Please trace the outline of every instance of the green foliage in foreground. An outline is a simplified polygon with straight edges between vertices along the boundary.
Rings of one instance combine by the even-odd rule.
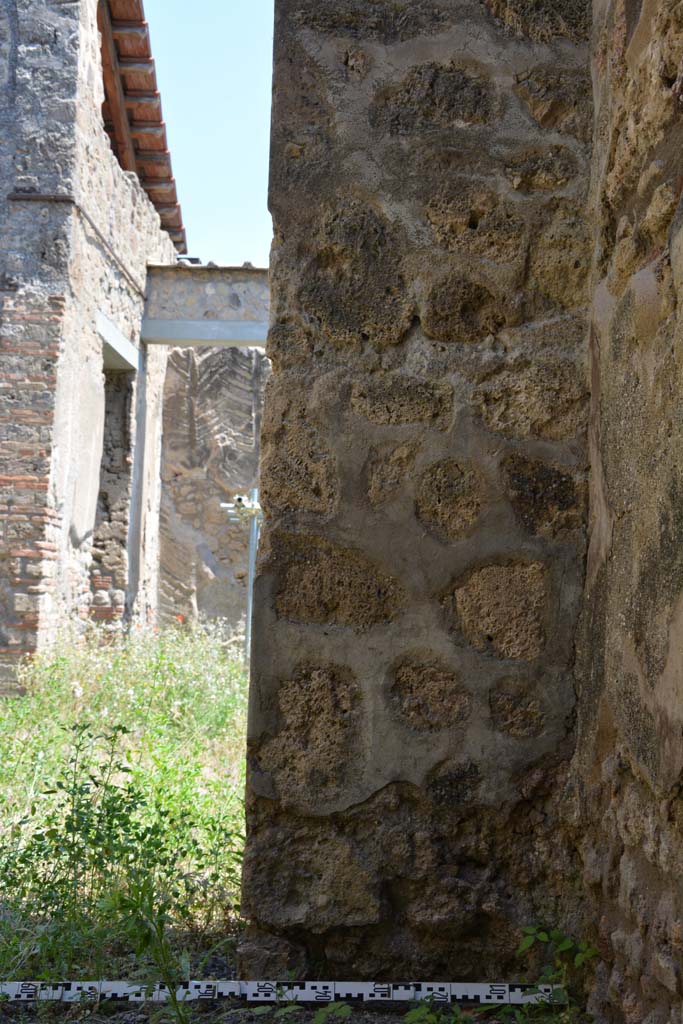
[[[487,1020],[499,1024],[583,1024],[591,1019],[583,1012],[581,1005],[585,987],[587,966],[597,955],[597,951],[585,941],[576,940],[559,929],[536,924],[522,929],[522,939],[517,950],[517,955],[526,959],[533,958],[532,971],[538,980],[533,985],[550,986],[551,992],[541,997],[537,1003],[505,1006],[482,1006],[464,1009],[457,1005],[443,1006],[433,1000],[426,1000],[409,1011],[404,1017],[405,1024],[476,1024]],[[541,995],[546,989],[530,988],[529,994]]]
[[[234,933],[243,842],[243,790],[247,681],[239,656],[215,629],[200,627],[139,632],[131,640],[94,630],[83,645],[66,642],[23,670],[24,696],[0,701],[0,980],[140,976],[133,953],[146,953],[157,974],[165,955],[167,972],[182,961],[181,947],[205,951]]]

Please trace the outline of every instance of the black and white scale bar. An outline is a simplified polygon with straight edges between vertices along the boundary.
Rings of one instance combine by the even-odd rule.
[[[240,981],[191,981],[181,985],[176,991],[176,998],[183,1002],[231,1000],[241,1000],[252,1003],[290,1003],[317,1004],[335,1001],[392,1002],[403,1003],[422,1000],[469,1005],[517,1005],[561,1001],[561,991],[546,985],[536,986],[525,984],[447,983],[312,982]],[[78,1002],[95,1002],[114,999],[136,1003],[169,1001],[169,990],[165,985],[147,986],[139,983],[120,981],[83,981],[54,984],[41,982],[0,983],[0,1000],[12,1003],[28,1003],[42,1001],[69,1003]]]

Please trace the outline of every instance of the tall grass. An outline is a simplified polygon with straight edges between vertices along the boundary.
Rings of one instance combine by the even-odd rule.
[[[230,937],[237,916],[244,827],[242,802],[247,694],[247,680],[239,657],[217,628],[202,626],[138,632],[129,639],[95,630],[78,646],[65,638],[50,654],[35,660],[21,671],[25,695],[0,701],[0,979],[131,975],[131,955],[145,947],[144,918],[153,912],[179,963],[184,947],[197,954]],[[134,912],[139,894],[144,894],[145,914]]]

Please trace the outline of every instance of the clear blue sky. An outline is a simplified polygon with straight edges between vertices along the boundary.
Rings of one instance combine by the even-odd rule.
[[[272,65],[273,0],[144,0],[180,203],[187,232],[189,254],[221,264],[239,265],[248,260],[256,266],[267,266],[272,228],[267,206],[267,184]]]

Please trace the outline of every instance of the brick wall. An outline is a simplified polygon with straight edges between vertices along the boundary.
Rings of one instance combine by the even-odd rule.
[[[0,155],[0,344],[3,358],[0,417],[0,516],[2,536],[0,555],[0,644],[6,669],[24,653],[48,642],[65,622],[86,620],[93,598],[90,572],[103,448],[105,405],[103,350],[96,328],[97,312],[102,312],[137,346],[148,262],[174,262],[174,249],[136,178],[120,169],[103,128],[101,109],[103,94],[95,0],[67,4],[54,0],[1,0],[0,111],[3,145]],[[159,351],[146,361],[146,381],[137,383],[132,452],[138,489],[134,593],[127,594],[130,613],[145,615],[155,607],[158,536],[160,420],[165,354]],[[139,436],[136,427],[143,411],[138,400],[144,391],[148,430]]]

